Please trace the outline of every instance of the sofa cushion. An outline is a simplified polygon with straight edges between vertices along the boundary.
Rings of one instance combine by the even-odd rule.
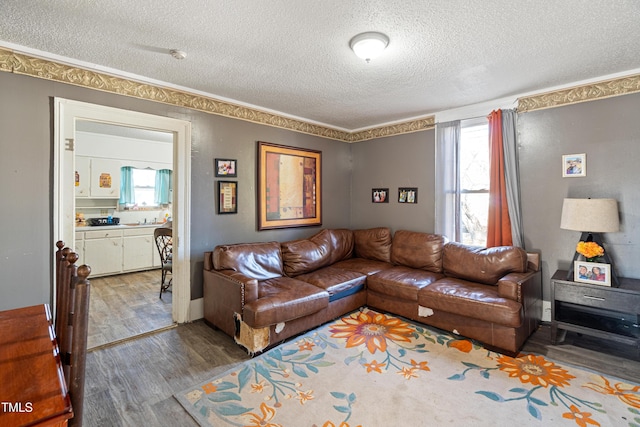
[[[251,327],[258,328],[289,321],[315,313],[327,307],[329,299],[328,292],[316,286],[297,279],[286,277],[280,277],[258,282],[258,299],[249,302],[243,307],[242,320]]]
[[[486,248],[470,246],[455,242],[450,242],[444,245],[443,254],[443,270],[446,275],[475,282],[494,285],[505,275],[512,272],[526,272],[527,266],[527,253],[522,249],[517,247],[509,246]]]
[[[394,264],[430,271],[436,273],[442,273],[442,252],[444,244],[444,237],[440,235],[402,230],[398,230],[394,234],[391,251],[391,262]]]
[[[396,266],[371,275],[367,280],[367,286],[368,290],[381,294],[405,300],[413,301],[417,301],[418,291],[424,287],[431,284],[444,276],[441,274],[431,272],[402,266]]]
[[[331,243],[330,260],[328,265],[331,265],[342,260],[348,259],[353,256],[354,246],[354,238],[353,231],[348,229],[329,229],[331,230],[324,230],[329,234]]]
[[[437,311],[438,310],[502,325],[516,328],[521,326],[523,319],[523,312],[521,304],[510,299],[498,296],[498,286],[485,285],[454,278],[444,278],[418,290],[418,306]]]
[[[329,302],[333,301],[355,293],[364,289],[365,282],[367,278],[365,274],[341,269],[330,266],[303,275],[297,276],[297,280],[302,280],[329,292],[330,297]]]
[[[354,271],[367,275],[371,275],[383,270],[394,267],[393,265],[387,262],[378,261],[361,258],[353,258],[345,260],[336,263],[332,265],[334,267],[347,270]]]
[[[280,243],[276,242],[267,242],[265,243],[249,243],[226,245],[219,245],[214,249],[213,256],[214,268],[217,270],[231,270],[239,272],[258,281],[278,277],[283,275],[283,267],[281,253]]]
[[[391,233],[389,228],[380,227],[377,228],[354,230],[354,251],[356,257],[386,262],[390,262],[391,242]]]
[[[330,263],[331,243],[331,235],[325,230],[324,230],[308,239],[298,240],[281,243],[284,271],[287,276],[293,277],[316,270]]]

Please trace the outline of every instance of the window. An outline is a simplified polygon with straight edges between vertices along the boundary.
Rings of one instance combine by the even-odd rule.
[[[132,174],[135,204],[139,206],[156,206],[155,199],[155,187],[156,171],[149,169],[132,169],[133,176]]]
[[[461,242],[469,245],[486,246],[487,232],[489,201],[489,153],[488,124],[485,119],[481,123],[473,121],[461,123],[459,158],[460,184],[459,213]]]

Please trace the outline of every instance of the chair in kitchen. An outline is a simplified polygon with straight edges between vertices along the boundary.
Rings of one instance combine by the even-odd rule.
[[[172,274],[172,228],[160,227],[155,229],[154,233],[154,237],[161,261],[161,281],[160,298],[162,298],[162,293],[170,287],[172,283],[172,276],[167,282],[167,274]]]
[[[69,422],[70,426],[82,426],[87,343],[90,285],[87,279],[91,271],[90,267],[83,265],[78,268],[75,264],[79,256],[64,246],[64,242],[60,241],[55,244],[58,249],[56,253],[56,311],[55,329],[64,376],[67,385],[74,416]]]

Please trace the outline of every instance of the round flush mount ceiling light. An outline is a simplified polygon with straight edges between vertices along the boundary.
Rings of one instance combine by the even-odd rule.
[[[389,43],[389,38],[384,34],[377,32],[366,32],[357,35],[352,38],[349,44],[351,48],[357,56],[363,59],[368,63],[372,59],[377,57],[382,53]]]
[[[176,49],[171,49],[169,52],[173,58],[180,60],[186,58],[187,54],[186,52]]]

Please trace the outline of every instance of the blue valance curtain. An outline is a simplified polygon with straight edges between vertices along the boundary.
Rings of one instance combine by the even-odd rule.
[[[135,192],[133,180],[133,168],[128,166],[121,168],[121,176],[120,197],[119,204],[135,204]]]
[[[156,171],[155,182],[155,204],[160,205],[167,204],[171,202],[171,184],[172,171],[168,169],[164,169]]]

